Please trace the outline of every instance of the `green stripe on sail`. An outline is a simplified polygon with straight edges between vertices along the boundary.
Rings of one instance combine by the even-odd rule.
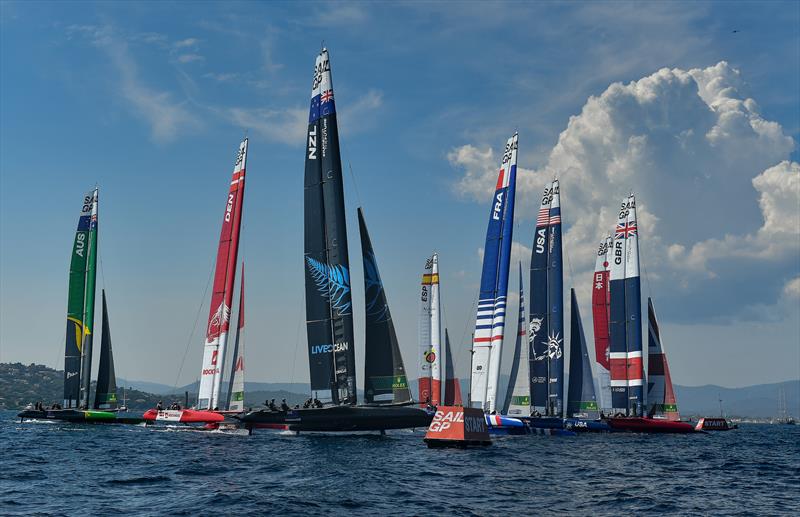
[[[663,412],[677,412],[678,410],[677,405],[675,404],[665,404],[661,406],[663,410]]]
[[[585,411],[596,411],[598,410],[598,406],[596,402],[597,401],[581,401],[580,404],[580,410]]]
[[[374,376],[370,377],[371,386],[374,390],[385,391],[391,391],[391,390],[408,388],[408,383],[405,375],[400,375],[398,376]]]
[[[232,392],[231,401],[243,401],[244,399],[244,392],[239,391],[241,392]]]

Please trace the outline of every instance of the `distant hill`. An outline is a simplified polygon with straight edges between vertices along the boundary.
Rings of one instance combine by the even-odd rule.
[[[800,416],[800,380],[778,383],[757,385],[740,388],[727,388],[711,385],[692,387],[676,385],[675,389],[681,415],[717,415],[719,411],[719,398],[722,399],[723,410],[727,416],[766,418],[778,416],[778,399],[781,389],[785,393],[788,413],[794,416]],[[42,401],[46,404],[61,400],[63,396],[63,372],[42,365],[14,363],[0,363],[0,409],[15,409],[23,407],[29,402]],[[189,391],[190,403],[195,398],[198,388],[197,382],[175,389],[159,383],[118,379],[120,400],[122,387],[126,387],[126,396],[130,408],[143,410],[154,407],[159,400],[169,403],[173,401],[183,402],[185,392]],[[290,405],[302,404],[310,392],[309,383],[285,383],[245,382],[245,406],[250,407],[262,406],[266,400],[275,398],[278,403],[285,398]],[[502,375],[500,381],[500,393],[505,393],[508,376]],[[418,392],[416,379],[410,382],[413,395]],[[467,379],[461,379],[464,398],[468,384]]]

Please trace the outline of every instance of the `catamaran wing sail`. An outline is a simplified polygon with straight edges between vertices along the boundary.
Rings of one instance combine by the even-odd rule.
[[[611,408],[609,345],[609,314],[610,302],[609,279],[609,260],[614,240],[609,236],[601,242],[598,249],[595,270],[593,275],[592,298],[592,309],[595,350],[595,358],[597,367],[599,394],[599,401],[602,408]]]
[[[638,231],[637,226],[635,197],[631,195],[628,200],[628,211],[625,230],[626,235],[625,278],[626,314],[627,373],[627,378],[629,401],[627,407],[637,415],[641,415],[644,409],[644,393],[643,346],[639,265]]]
[[[568,416],[584,418],[595,419],[599,417],[599,410],[596,398],[588,351],[576,296],[575,290],[571,288],[571,319],[570,352],[569,386],[568,391]]]
[[[115,372],[112,349],[110,326],[108,319],[108,314],[105,290],[102,290],[102,318],[103,316],[100,356],[94,404],[93,409],[117,409],[116,383]]]
[[[520,263],[519,276],[519,310],[518,329],[510,377],[502,414],[527,416],[531,414],[530,396],[529,359],[530,347],[527,338],[522,272]]]
[[[551,195],[550,214],[548,230],[549,234],[548,246],[549,245],[547,277],[548,285],[548,303],[549,315],[547,344],[549,365],[549,371],[548,392],[549,402],[548,406],[550,415],[563,416],[564,370],[564,351],[563,281],[561,217],[559,183],[557,179],[552,182]]]
[[[659,326],[651,299],[648,298],[648,388],[647,396],[648,414],[661,414],[669,420],[679,421],[680,417],[677,406],[676,399],[671,379],[667,358],[662,345]]]
[[[85,335],[91,332],[91,326],[86,324],[85,302],[87,301],[87,275],[88,265],[91,259],[90,232],[93,227],[96,235],[96,212],[97,189],[93,189],[84,196],[74,241],[70,265],[68,304],[67,312],[63,404],[64,408],[78,407],[81,403],[81,380],[82,354]],[[91,219],[95,219],[94,227]],[[95,297],[92,292],[91,299]]]
[[[330,390],[332,403],[341,404],[356,404],[357,400],[350,275],[342,175],[334,97],[328,51],[324,48],[316,58],[312,88],[306,152],[304,191],[304,256],[306,276],[306,316],[311,390]]]
[[[480,290],[473,341],[473,353],[470,392],[470,402],[473,407],[479,407],[491,412],[496,410],[499,376],[504,329],[511,247],[513,236],[513,221],[516,175],[518,135],[514,134],[507,142],[504,151],[495,191],[492,202],[487,230]]]
[[[628,405],[626,315],[626,300],[625,277],[627,233],[628,199],[626,198],[620,206],[612,250],[609,252],[610,258],[609,284],[610,288],[609,331],[609,354],[611,394],[612,402],[611,407],[614,412],[627,412]]]
[[[239,341],[242,333],[243,333],[245,321],[244,288],[245,284],[244,279],[244,262],[242,262],[242,271],[240,283],[240,289],[238,321],[234,343],[233,357],[229,381],[227,401],[226,405],[229,411],[236,411],[240,412],[244,410],[244,343]]]
[[[531,255],[530,284],[530,315],[528,330],[528,338],[532,352],[529,359],[531,404],[534,411],[544,414],[549,414],[549,355],[548,346],[549,324],[548,267],[549,259],[549,232],[552,183],[548,183],[544,189],[537,218]]]
[[[229,190],[223,215],[209,315],[205,342],[197,409],[218,409],[225,351],[229,330],[229,322],[233,296],[238,250],[244,192],[248,140],[246,137],[240,145],[235,162]]]
[[[411,396],[395,330],[374,252],[364,218],[362,208],[357,208],[363,260],[365,289],[365,399],[367,403],[397,403],[411,401]]]
[[[431,307],[431,288],[433,280],[433,272],[432,274],[435,255],[427,259],[421,280],[420,301],[419,336],[419,368],[418,384],[420,405],[424,407],[432,401],[431,383],[432,379],[432,364],[439,359],[433,352],[432,346]]]

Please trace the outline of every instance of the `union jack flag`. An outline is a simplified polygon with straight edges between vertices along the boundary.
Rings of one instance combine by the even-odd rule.
[[[637,235],[637,226],[635,221],[632,222],[618,223],[616,227],[616,233],[615,238],[625,238]]]
[[[329,89],[330,90],[325,90],[321,95],[321,103],[325,103],[331,101],[333,98],[333,91]]]

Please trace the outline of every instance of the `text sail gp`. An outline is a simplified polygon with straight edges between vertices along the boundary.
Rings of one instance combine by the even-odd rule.
[[[327,48],[323,49],[316,59],[313,78],[307,141],[304,187],[304,250],[306,297],[306,318],[311,387],[313,391],[330,391],[331,401],[336,404],[357,404],[356,382],[353,331],[350,272],[345,217],[344,197],[334,96]]]

